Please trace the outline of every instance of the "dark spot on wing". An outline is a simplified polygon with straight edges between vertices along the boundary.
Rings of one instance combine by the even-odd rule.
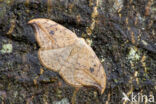
[[[54,35],[54,31],[52,29],[49,33],[52,35]]]
[[[91,67],[90,70],[91,73],[94,72],[94,68]]]

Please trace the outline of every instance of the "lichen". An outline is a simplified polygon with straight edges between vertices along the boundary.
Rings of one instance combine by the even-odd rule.
[[[128,59],[134,61],[136,61],[140,59],[140,56],[138,51],[137,53],[137,48],[135,47],[131,47],[128,55]]]
[[[12,53],[13,48],[12,45],[13,44],[3,44],[2,49],[0,51],[2,54],[8,53]]]
[[[70,104],[68,99],[66,98],[64,98],[60,101],[54,101],[53,104]]]

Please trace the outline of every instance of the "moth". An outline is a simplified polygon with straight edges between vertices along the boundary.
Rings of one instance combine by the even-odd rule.
[[[51,20],[42,18],[36,18],[38,19],[33,19],[28,22],[30,24],[34,27],[35,33],[35,37],[40,47],[39,51],[38,52],[38,56],[41,63],[46,68],[59,73],[59,74],[65,81],[66,82],[71,85],[79,88],[85,86],[93,86],[99,89],[99,90],[102,95],[104,91],[106,86],[106,75],[103,67],[100,61],[93,50],[90,46],[86,44],[85,40],[82,38],[77,37],[75,33],[61,25]]]

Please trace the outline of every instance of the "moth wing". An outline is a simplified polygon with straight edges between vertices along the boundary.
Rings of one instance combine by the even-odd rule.
[[[95,80],[94,81],[92,77],[87,74],[89,73],[86,73],[82,70],[75,70],[74,77],[76,81],[83,85],[88,86],[93,86],[97,87],[101,92],[102,89],[99,85],[98,86]]]
[[[66,60],[68,57],[70,53],[71,49],[71,47],[64,47],[66,48],[51,49],[46,49],[46,50],[41,48],[40,50],[39,48],[38,55],[39,59],[42,65],[51,70],[58,72],[61,68],[66,62]]]
[[[41,61],[42,65],[49,69],[54,71],[59,72],[59,73],[64,80],[71,85],[79,87],[82,85],[76,81],[75,82],[74,75],[74,70],[75,70],[74,66],[70,63],[68,63],[68,58],[70,57],[71,49],[72,51],[72,46],[70,47],[61,48],[55,49],[48,49],[46,50],[40,49],[38,53],[39,59]]]
[[[81,82],[80,84],[77,80],[76,81],[74,76],[75,70],[74,66],[66,67],[63,66],[60,71],[59,73],[64,80],[69,84],[73,86],[79,87],[83,87],[82,86]]]
[[[77,52],[79,51],[76,51],[80,49],[74,45],[76,44],[74,44],[70,47],[72,47],[69,56],[68,54],[68,59],[67,57],[64,65],[59,72],[59,73],[65,81],[71,85],[79,87],[83,86],[77,81],[76,81],[74,76],[75,70],[76,70],[78,69],[74,66],[76,66],[76,62],[78,57],[78,53]]]
[[[78,53],[77,64],[75,64],[75,67],[79,69],[80,70],[82,70],[78,72],[80,73],[74,73],[79,75],[74,75],[77,76],[76,79],[76,80],[81,81],[81,82],[83,85],[87,85],[88,87],[89,83],[84,81],[87,79],[86,78],[86,77],[90,80],[90,78],[94,81],[90,81],[91,82],[90,84],[91,86],[95,86],[99,88],[101,88],[101,93],[103,93],[105,89],[106,83],[106,75],[103,67],[100,61],[94,52],[91,47],[86,44],[85,41],[78,41],[77,46],[80,47],[79,51],[76,53]],[[84,74],[81,75],[81,74],[83,70]],[[81,78],[79,76],[80,74]],[[82,77],[83,79],[83,80],[81,79]],[[85,74],[86,76],[85,78]],[[96,83],[93,83],[94,82]]]
[[[39,30],[43,32],[42,35],[46,35],[46,37],[47,37],[51,40],[52,44],[50,42],[50,44],[53,49],[58,48],[60,48],[65,47],[74,43],[77,38],[76,34],[72,32],[72,31],[57,23],[53,21],[48,19],[38,18],[39,19],[34,19],[28,22],[29,24],[33,24],[36,29],[36,30],[41,29]],[[38,43],[43,42],[40,40],[43,40],[43,38],[37,38]],[[37,36],[37,33],[36,34]],[[46,47],[46,44],[45,45]]]

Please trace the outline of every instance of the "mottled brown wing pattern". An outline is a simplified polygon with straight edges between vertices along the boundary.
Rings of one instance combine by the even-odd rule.
[[[103,68],[102,65],[94,52],[91,47],[87,45],[83,38],[77,38],[76,34],[64,27],[60,25],[53,21],[46,19],[35,19],[28,22],[31,24],[35,27],[35,35],[40,48],[38,52],[39,60],[41,61],[42,65],[51,70],[58,72],[66,82],[75,87],[90,86],[94,86],[98,88],[101,92],[102,93],[104,92],[106,84],[106,76]]]

